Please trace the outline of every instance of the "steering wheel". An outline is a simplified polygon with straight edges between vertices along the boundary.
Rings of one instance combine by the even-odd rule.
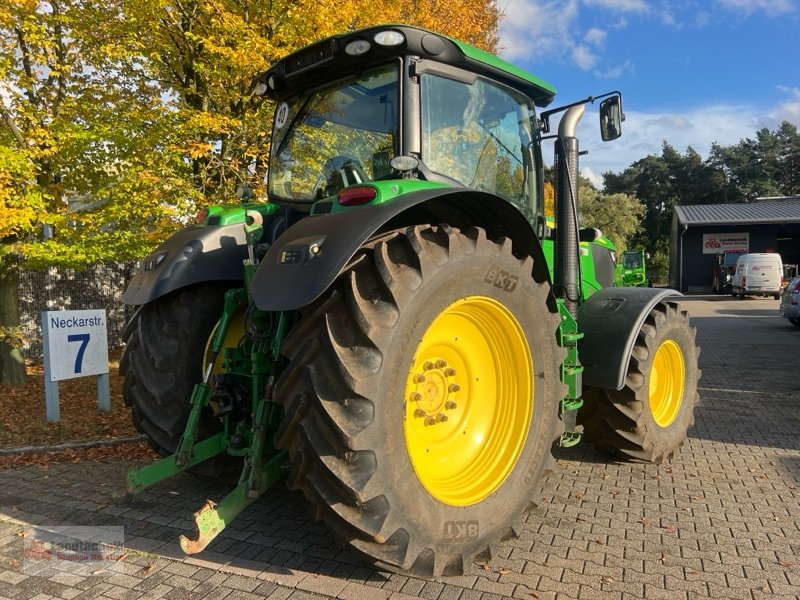
[[[322,173],[314,188],[314,194],[316,198],[325,198],[333,196],[346,187],[369,181],[369,177],[366,174],[359,160],[349,155],[338,155],[326,161],[322,168]]]

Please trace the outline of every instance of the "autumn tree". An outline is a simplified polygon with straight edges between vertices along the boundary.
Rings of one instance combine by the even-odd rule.
[[[25,375],[19,352],[17,272],[20,264],[81,266],[96,261],[140,256],[178,227],[199,202],[230,201],[236,189],[245,186],[262,198],[272,107],[252,95],[254,78],[279,58],[307,44],[336,33],[383,22],[403,22],[428,27],[493,51],[497,43],[498,10],[491,0],[468,0],[457,5],[443,0],[346,2],[298,0],[102,0],[88,4],[79,0],[14,0],[0,8],[0,305],[0,382],[20,381]],[[56,232],[46,240],[43,231]]]
[[[111,11],[109,5],[67,0],[48,1],[18,0],[0,10],[0,242],[0,382],[15,383],[23,382],[25,373],[19,350],[18,273],[21,264],[34,267],[57,264],[77,267],[107,259],[127,259],[142,254],[167,230],[174,228],[198,194],[187,184],[183,159],[163,143],[175,129],[174,115],[164,109],[159,87],[140,85],[131,75],[132,59],[101,26]]]
[[[301,47],[337,33],[381,23],[401,22],[429,28],[474,44],[486,50],[495,50],[497,43],[498,11],[493,1],[477,0],[455,3],[442,0],[420,0],[413,2],[386,0],[335,2],[328,0],[276,0],[271,2],[239,0],[122,0],[123,13],[113,26],[126,47],[136,51],[142,58],[141,78],[154,80],[175,99],[176,118],[181,122],[181,139],[175,147],[191,160],[193,184],[207,199],[230,200],[237,189],[248,188],[258,197],[262,195],[267,164],[272,106],[253,94],[254,79],[277,60]]]

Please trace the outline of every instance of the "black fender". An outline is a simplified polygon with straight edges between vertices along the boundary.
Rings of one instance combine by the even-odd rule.
[[[603,289],[597,292],[581,305],[578,311],[578,323],[584,336],[579,342],[579,358],[584,368],[583,375],[583,385],[618,391],[623,387],[631,353],[635,343],[636,337],[646,318],[654,306],[668,298],[677,298],[683,295],[671,289],[628,287],[613,287]]]
[[[123,294],[123,301],[130,305],[142,305],[179,288],[206,281],[243,281],[244,275],[242,264],[247,255],[246,239],[242,223],[222,226],[205,226],[191,225],[177,232],[165,241],[152,253],[139,263],[137,270]]]
[[[265,255],[251,283],[250,290],[256,305],[260,310],[275,311],[298,309],[316,300],[334,281],[362,245],[377,232],[411,225],[444,223],[463,229],[473,226],[483,227],[492,240],[504,236],[512,240],[512,251],[520,258],[530,254],[534,259],[534,278],[538,281],[549,280],[549,275],[542,249],[532,226],[518,208],[508,202],[489,193],[463,188],[436,188],[411,193],[381,204],[366,206],[340,213],[309,216],[301,220],[283,233]]]

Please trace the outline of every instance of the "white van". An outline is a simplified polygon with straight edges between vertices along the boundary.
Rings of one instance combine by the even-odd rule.
[[[780,255],[775,253],[751,253],[740,256],[737,261],[732,283],[732,295],[742,298],[746,295],[753,295],[772,296],[776,299],[780,299],[783,270],[782,261]]]

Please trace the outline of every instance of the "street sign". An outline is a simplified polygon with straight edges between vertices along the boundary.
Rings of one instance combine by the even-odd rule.
[[[96,376],[98,388],[98,404],[101,410],[111,412],[108,367],[107,323],[105,310],[72,310],[68,311],[42,311],[42,332],[43,336],[45,389],[47,416],[47,421],[57,421],[61,418],[58,395],[58,381],[87,376]]]

